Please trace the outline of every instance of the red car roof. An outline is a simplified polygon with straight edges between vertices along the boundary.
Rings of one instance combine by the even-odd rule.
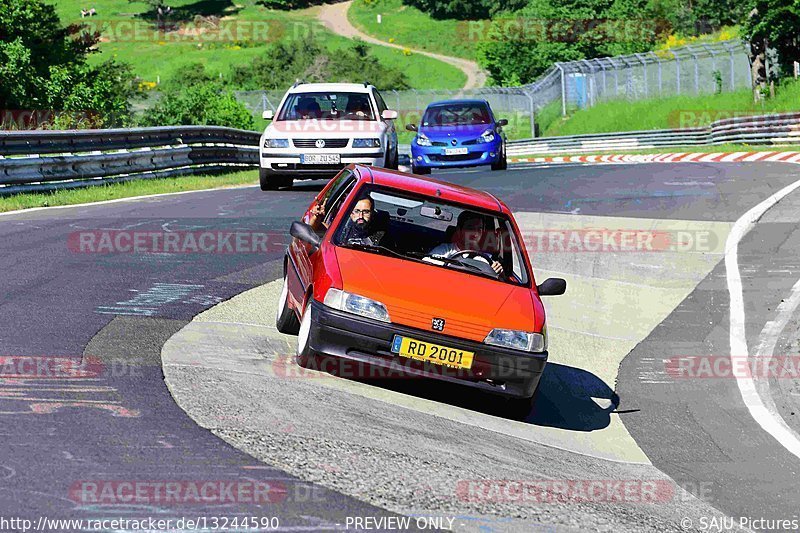
[[[486,192],[435,179],[422,177],[412,174],[391,170],[361,165],[355,165],[362,179],[380,185],[392,187],[457,203],[469,205],[491,211],[508,213],[507,208],[492,195]]]

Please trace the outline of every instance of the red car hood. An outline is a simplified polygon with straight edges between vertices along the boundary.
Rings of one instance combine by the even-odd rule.
[[[481,342],[494,327],[533,331],[536,323],[531,293],[529,289],[450,269],[346,248],[335,248],[343,283],[344,290],[380,301],[386,306],[392,322],[430,331],[433,318],[445,318],[444,334]]]

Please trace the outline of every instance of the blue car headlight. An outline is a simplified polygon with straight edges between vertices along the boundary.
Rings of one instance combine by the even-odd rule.
[[[495,134],[494,130],[490,128],[483,132],[479,138],[480,142],[485,143],[489,143],[495,140]]]
[[[431,141],[426,135],[422,133],[418,133],[417,137],[416,138],[416,143],[420,146],[432,146],[432,142]]]
[[[288,139],[273,139],[265,138],[263,146],[265,148],[289,148],[289,143]]]
[[[381,143],[380,139],[376,138],[354,138],[352,146],[354,148],[381,148]]]

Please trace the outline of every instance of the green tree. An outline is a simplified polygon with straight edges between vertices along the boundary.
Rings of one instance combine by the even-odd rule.
[[[90,68],[85,61],[100,37],[96,34],[88,34],[80,25],[62,26],[53,6],[38,0],[0,0],[0,109],[13,109],[80,113],[89,118],[88,125],[95,126],[123,125],[130,117],[129,100],[137,93],[131,69],[124,65],[111,61]]]
[[[798,34],[800,27],[800,0],[750,0],[748,15],[743,22],[743,32],[754,48],[760,51],[762,56],[765,52],[765,46],[777,50],[778,73],[784,75],[790,75],[792,71],[792,63],[800,60],[800,38]],[[765,78],[771,76],[765,73]]]

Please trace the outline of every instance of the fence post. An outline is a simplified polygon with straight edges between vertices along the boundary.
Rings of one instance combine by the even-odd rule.
[[[526,91],[523,91],[523,94],[528,98],[529,102],[530,123],[531,131],[531,138],[536,138],[535,121],[535,109],[533,95]]]
[[[262,91],[261,96],[262,96],[261,101],[262,99],[262,113],[267,110],[267,101],[266,92]]]
[[[657,54],[655,57],[657,62],[657,71],[658,87],[659,95],[663,95],[662,76],[662,62],[660,58],[659,58]]]
[[[675,51],[671,51],[671,52],[675,58],[676,64],[676,92],[679,96],[681,93],[681,78],[680,61],[679,57]]]
[[[648,76],[647,64],[640,54],[636,53],[638,54],[634,54],[640,61],[642,63],[643,71],[644,90],[645,98],[649,97],[648,83],[647,74]]]
[[[687,47],[694,61],[695,94],[699,94],[699,64],[698,57],[694,50],[690,47]]]
[[[729,48],[730,70],[730,75],[731,91],[735,90],[735,60],[733,50],[732,48]]]
[[[563,68],[561,64],[557,62],[555,65],[560,72],[561,78],[561,88],[562,110],[562,116],[567,116],[566,105],[566,88],[565,73]]]

